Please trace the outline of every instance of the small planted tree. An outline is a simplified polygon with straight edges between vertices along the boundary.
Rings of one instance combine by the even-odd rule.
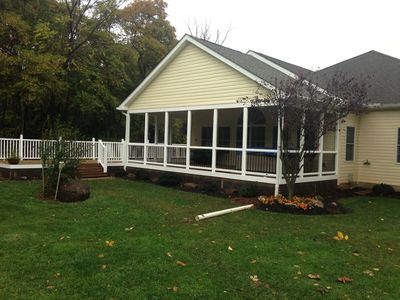
[[[62,184],[75,177],[77,168],[79,165],[80,150],[72,141],[80,139],[78,131],[70,127],[57,125],[55,129],[46,130],[43,134],[40,152],[42,164],[42,189],[43,197],[50,197],[54,196],[58,183]],[[58,182],[59,172],[61,173],[60,182]],[[62,164],[62,170],[59,169]]]
[[[254,106],[275,106],[280,131],[279,146],[280,159],[282,164],[282,176],[286,181],[289,199],[293,199],[296,181],[307,159],[314,159],[318,150],[321,137],[330,131],[335,131],[339,122],[344,122],[344,118],[350,114],[361,114],[366,110],[367,98],[366,81],[348,77],[344,74],[338,73],[324,84],[317,84],[303,77],[278,82],[275,79],[275,88],[268,90],[263,87],[267,84],[262,83],[256,96],[251,98],[247,97],[241,99],[242,102],[249,102]]]

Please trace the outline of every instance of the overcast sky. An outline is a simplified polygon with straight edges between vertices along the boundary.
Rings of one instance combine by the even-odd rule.
[[[199,23],[209,22],[214,30],[231,28],[228,38],[223,45],[244,52],[250,49],[311,69],[323,68],[351,57],[373,50],[400,58],[400,0],[252,0],[166,0],[168,7],[169,20],[176,29],[177,37],[181,38],[187,31],[187,23],[196,19]]]

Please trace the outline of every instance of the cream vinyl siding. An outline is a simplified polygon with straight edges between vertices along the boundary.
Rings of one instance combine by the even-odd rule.
[[[182,50],[165,68],[133,101],[128,109],[157,109],[177,107],[185,107],[216,104],[229,104],[236,103],[239,97],[255,95],[259,84],[248,78],[231,67],[202,50],[191,44],[187,44]]]
[[[359,116],[351,115],[346,118],[345,122],[340,124],[339,137],[339,152],[338,175],[338,184],[353,182],[353,183],[358,181],[358,165],[357,163],[358,157],[359,135]],[[355,127],[355,136],[354,157],[354,161],[346,161],[346,141],[347,127]]]
[[[391,111],[372,111],[360,117],[359,126],[360,128],[359,133],[358,157],[357,161],[358,165],[358,181],[366,183],[384,183],[400,187],[400,164],[396,162],[397,140],[397,131],[400,126],[400,110],[393,110]],[[370,165],[363,164],[368,160]]]

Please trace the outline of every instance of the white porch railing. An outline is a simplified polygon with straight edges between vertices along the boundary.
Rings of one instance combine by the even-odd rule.
[[[107,165],[110,163],[122,162],[124,155],[124,139],[120,142],[109,142],[97,141],[94,139],[87,141],[64,141],[64,145],[69,149],[75,153],[78,159],[91,160],[98,160],[102,165],[106,173]],[[21,134],[19,138],[0,138],[0,160],[4,160],[12,156],[16,156],[23,160],[37,160],[41,159],[41,149],[49,149],[50,153],[54,150],[58,142],[57,140],[25,139]]]
[[[107,172],[108,162],[108,156],[107,147],[100,139],[98,142],[98,160],[99,164],[101,164],[105,173]]]

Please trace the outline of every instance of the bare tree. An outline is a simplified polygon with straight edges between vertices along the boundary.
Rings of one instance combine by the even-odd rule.
[[[322,83],[317,84],[302,77],[279,82],[275,79],[275,87],[271,91],[264,88],[266,83],[260,83],[260,87],[256,96],[251,98],[245,97],[238,101],[245,102],[250,102],[252,106],[261,106],[270,105],[275,106],[280,132],[279,147],[280,159],[282,163],[282,175],[286,182],[289,200],[294,196],[296,181],[307,160],[313,160],[319,147],[321,137],[330,131],[335,131],[339,122],[344,122],[344,118],[350,114],[360,114],[366,111],[368,101],[367,96],[366,81],[348,77],[344,74],[338,73],[321,87]]]
[[[228,37],[231,30],[231,25],[225,30],[220,30],[218,27],[215,31],[214,35],[211,27],[211,23],[210,21],[206,21],[202,23],[200,23],[195,19],[191,21],[186,22],[187,28],[190,35],[209,41],[213,42],[217,44],[223,45],[226,41]]]

